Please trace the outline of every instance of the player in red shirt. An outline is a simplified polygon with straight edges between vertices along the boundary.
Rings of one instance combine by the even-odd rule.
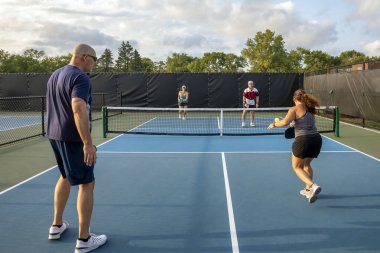
[[[248,88],[245,89],[243,93],[243,108],[258,108],[259,106],[259,94],[258,90],[254,87],[254,82],[249,80],[248,84]],[[250,126],[255,126],[254,121],[254,112],[252,109],[250,112]],[[246,110],[243,110],[242,117],[242,127],[246,126],[245,125],[246,114]]]

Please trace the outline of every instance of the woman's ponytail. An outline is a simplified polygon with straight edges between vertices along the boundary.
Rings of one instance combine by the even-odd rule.
[[[294,92],[294,99],[301,102],[305,105],[307,111],[313,114],[317,113],[316,112],[316,107],[320,106],[319,105],[318,101],[313,95],[309,94],[307,94],[304,90],[300,89]]]
[[[316,112],[316,107],[320,106],[319,105],[318,100],[312,95],[306,93],[304,94],[303,95],[303,101],[307,109],[307,111],[313,114],[317,113]]]

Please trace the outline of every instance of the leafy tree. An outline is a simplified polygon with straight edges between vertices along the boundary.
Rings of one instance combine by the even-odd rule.
[[[135,49],[133,52],[133,56],[132,61],[131,68],[130,70],[134,72],[141,72],[143,70],[142,59],[138,51]]]
[[[211,52],[209,53],[205,53],[202,59],[204,69],[202,70],[205,72],[237,72],[242,69],[245,65],[245,61],[244,58],[236,56],[236,55],[229,53],[231,54],[226,54],[222,52]]]
[[[195,59],[188,65],[188,69],[192,72],[238,72],[243,70],[247,63],[244,58],[235,55],[231,53],[227,54],[222,52],[209,52],[204,54],[202,58]]]
[[[149,58],[147,57],[143,57],[141,58],[142,70],[144,72],[153,72],[154,70],[154,66],[155,66],[153,61]]]
[[[288,54],[287,59],[288,57],[288,65],[287,63],[288,68],[287,71],[292,72],[303,72],[305,55],[310,52],[309,50],[299,47],[294,50],[291,50]]]
[[[371,56],[373,57],[369,57],[368,60],[371,61],[380,61],[380,56]]]
[[[174,53],[169,57],[167,58],[166,63],[166,71],[175,73],[178,72],[189,72],[188,65],[192,62],[194,58],[184,53],[180,54],[178,53]]]
[[[368,57],[364,54],[360,52],[358,52],[354,50],[348,50],[350,51],[345,51],[340,53],[339,58],[341,64],[344,65],[351,65],[357,63],[368,61],[369,57]]]
[[[112,70],[113,64],[114,58],[113,60],[113,55],[111,50],[106,48],[96,64],[95,71],[102,72],[111,72]]]
[[[45,54],[43,51],[39,51],[35,49],[28,49],[24,51],[22,55],[13,55],[11,58],[13,62],[13,66],[15,71],[20,72],[30,73],[35,72],[44,72],[44,70],[41,64],[40,64]]]
[[[9,72],[8,69],[9,60],[11,56],[12,55],[8,52],[1,49],[0,50],[0,72]]]
[[[118,49],[118,57],[116,61],[116,70],[119,72],[126,72],[130,71],[131,67],[131,63],[133,56],[133,49],[128,40],[125,44],[124,40],[121,45]]]
[[[188,67],[189,71],[194,73],[197,72],[205,72],[205,66],[204,62],[202,58],[195,58],[192,62],[188,64],[187,69]]]
[[[330,55],[325,52],[319,50],[313,51],[308,51],[308,49],[305,53],[304,60],[304,70],[307,72],[312,71],[323,70],[336,66],[340,65],[340,61],[338,57],[334,57]]]
[[[165,62],[161,61],[156,61],[158,62],[154,62],[154,67],[153,71],[156,72],[165,72],[166,68],[166,66]]]
[[[60,68],[68,64],[69,64],[70,61],[72,56],[71,54],[67,54],[67,55],[51,57],[45,57],[41,62],[42,67],[43,65],[44,71],[45,72],[52,72],[59,68]]]
[[[1,64],[1,71],[11,73],[19,73],[40,72],[44,72],[44,67],[41,63],[45,54],[43,51],[39,51],[34,49],[27,49],[21,54],[10,54],[2,50],[0,54]]]
[[[284,47],[284,41],[282,35],[277,35],[271,30],[268,29],[264,32],[258,32],[253,39],[249,38],[246,43],[246,47],[242,51],[242,56],[247,59],[251,67],[250,71],[257,72],[277,72],[286,71],[288,67],[287,53]]]

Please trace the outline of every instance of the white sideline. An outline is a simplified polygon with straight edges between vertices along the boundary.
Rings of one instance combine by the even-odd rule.
[[[25,181],[20,182],[15,185],[8,188],[0,192],[0,195],[2,195],[7,192],[23,184],[32,180],[37,177],[42,175],[48,172],[57,167],[57,165],[55,165],[29,178],[24,180]],[[121,134],[117,136],[97,146],[98,147],[99,147],[123,135]]]
[[[231,195],[229,182],[227,169],[225,157],[225,153],[223,152],[221,153],[222,159],[223,168],[224,180],[225,184],[226,196],[228,212],[230,229],[231,242],[232,246],[232,252],[235,253],[239,253],[239,249],[235,222]]]
[[[360,153],[368,157],[380,162],[380,159],[377,158],[363,152],[359,150],[354,148],[342,143],[327,136],[323,135],[323,137],[328,139],[343,146],[344,146],[353,150],[356,152]]]

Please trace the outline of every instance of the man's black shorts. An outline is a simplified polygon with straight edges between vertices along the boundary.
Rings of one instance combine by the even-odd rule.
[[[320,152],[322,144],[322,139],[319,133],[311,135],[304,135],[296,137],[292,145],[292,149],[293,155],[299,158],[317,158]]]
[[[63,178],[68,178],[70,185],[86,184],[94,181],[94,166],[88,166],[84,163],[84,159],[83,144],[80,142],[67,142],[49,139],[55,155],[59,169]]]

